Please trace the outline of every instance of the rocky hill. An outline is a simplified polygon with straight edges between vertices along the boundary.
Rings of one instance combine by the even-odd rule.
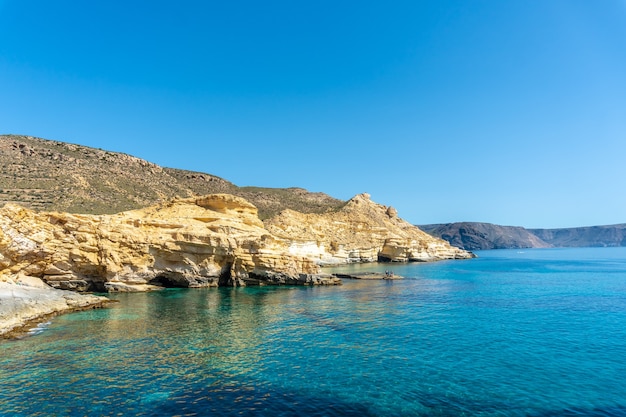
[[[419,225],[420,228],[433,236],[441,238],[449,242],[453,246],[469,250],[561,247],[593,247],[626,246],[626,224],[572,228],[550,229],[526,229],[522,227],[504,226],[485,223],[469,222],[443,224]]]
[[[424,225],[419,225],[421,229],[430,234],[448,241],[451,245],[468,250],[484,250],[493,249],[547,247],[553,246],[544,241],[523,227],[503,226],[486,223],[470,222],[457,222],[459,223]]]
[[[260,218],[266,219],[287,208],[307,213],[322,213],[339,209],[345,202],[321,193],[312,193],[300,188],[274,189],[270,188],[240,187],[211,174],[162,167],[144,160],[128,155],[61,142],[47,140],[26,136],[0,135],[0,206],[7,202],[16,203],[35,210],[50,210],[88,214],[109,214],[145,207],[177,197],[188,197],[217,193],[227,193],[240,196],[251,202],[258,208]]]

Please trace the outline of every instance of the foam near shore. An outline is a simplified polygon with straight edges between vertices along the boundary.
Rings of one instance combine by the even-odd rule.
[[[17,333],[25,333],[26,327],[35,322],[60,313],[100,307],[110,302],[109,298],[88,294],[81,294],[70,291],[53,289],[37,278],[29,277],[22,277],[18,282],[0,282],[0,336],[9,337]]]

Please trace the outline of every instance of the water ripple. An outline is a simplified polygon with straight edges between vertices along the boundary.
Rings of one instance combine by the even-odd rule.
[[[0,416],[97,415],[169,416],[173,415],[268,416],[379,416],[400,415],[423,416],[626,416],[626,396],[624,386],[626,371],[626,264],[610,258],[603,275],[603,261],[586,260],[581,270],[543,254],[532,259],[507,258],[499,253],[493,259],[483,257],[468,262],[397,266],[396,273],[413,278],[390,282],[347,282],[341,288],[262,288],[171,290],[158,293],[116,295],[120,302],[109,309],[87,311],[59,317],[24,340],[0,342]]]

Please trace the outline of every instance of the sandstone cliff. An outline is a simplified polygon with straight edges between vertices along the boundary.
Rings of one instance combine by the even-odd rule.
[[[452,246],[440,239],[432,237],[415,226],[398,217],[396,209],[372,202],[368,194],[361,194],[351,199],[340,211],[322,214],[304,214],[290,210],[286,210],[265,222],[265,226],[273,235],[289,241],[289,252],[305,255],[322,264],[334,264],[358,262],[390,261],[394,262],[433,261],[445,259],[467,259],[475,255]]]
[[[0,279],[8,280],[20,274],[41,278],[52,287],[64,289],[114,291],[147,290],[165,286],[199,287],[224,285],[228,286],[274,284],[337,284],[338,279],[320,273],[319,265],[353,262],[388,261],[425,261],[467,258],[473,255],[426,234],[398,217],[395,210],[372,202],[366,194],[357,196],[337,212],[322,214],[305,214],[287,210],[263,224],[258,216],[256,207],[242,198],[226,194],[211,194],[203,197],[173,200],[156,206],[110,215],[84,215],[54,212],[37,212],[12,204],[6,204],[0,211]]]
[[[216,194],[198,198],[179,199],[144,209],[125,212],[114,215],[83,215],[53,212],[36,212],[9,203],[0,210],[0,276],[9,277],[19,273],[41,278],[53,287],[66,289],[120,291],[153,289],[159,286],[176,286],[189,287],[270,283],[281,284],[306,284],[337,283],[333,278],[318,275],[319,267],[311,259],[289,253],[286,243],[270,234],[259,220],[256,207],[242,198],[225,194]]]

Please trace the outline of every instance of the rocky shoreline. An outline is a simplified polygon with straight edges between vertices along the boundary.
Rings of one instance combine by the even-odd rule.
[[[446,242],[431,236],[398,217],[395,209],[372,202],[368,194],[356,195],[340,211],[321,214],[305,214],[287,210],[265,222],[260,221],[256,207],[244,199],[229,194],[215,194],[186,199],[175,199],[152,207],[109,215],[83,215],[55,212],[37,212],[12,204],[0,208],[0,282],[20,274],[40,278],[51,287],[82,292],[144,291],[161,287],[206,287],[260,285],[332,285],[334,281],[322,275],[320,266],[376,262],[416,262],[472,258],[473,254],[451,246]]]
[[[103,307],[113,301],[105,297],[88,294],[81,294],[71,291],[53,289],[38,278],[22,276],[17,282],[0,282],[0,338],[16,338],[28,333],[29,329],[34,325],[62,313]]]
[[[213,194],[184,199],[177,198],[154,206],[110,215],[93,215],[34,211],[9,202],[0,209],[0,335],[22,328],[31,321],[52,314],[105,305],[109,299],[84,293],[93,292],[126,292],[149,291],[172,287],[196,288],[200,287],[280,285],[341,285],[340,277],[322,273],[321,266],[355,263],[435,261],[445,259],[467,259],[475,256],[431,236],[398,217],[396,210],[373,202],[367,194],[356,195],[339,210],[321,214],[301,213],[287,209],[271,219],[262,222],[255,206],[242,198],[227,194]],[[388,276],[368,275],[348,278],[359,279],[392,279]]]

